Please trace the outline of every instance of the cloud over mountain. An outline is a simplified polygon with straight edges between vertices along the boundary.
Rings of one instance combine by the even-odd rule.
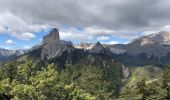
[[[60,28],[61,32],[63,32],[63,39],[68,38],[72,38],[87,37],[87,39],[90,39],[108,34],[115,37],[125,38],[130,40],[138,36],[138,32],[152,31],[166,29],[164,30],[169,30],[170,20],[170,13],[166,12],[170,9],[170,0],[106,0],[75,0],[44,0],[46,1],[38,0],[0,0],[0,33],[6,32],[4,27],[8,27],[7,29],[17,34],[12,34],[13,36],[21,39],[20,35],[27,35],[29,40],[35,36],[30,37],[25,33],[33,33],[51,27],[55,27]],[[77,26],[83,28],[77,31],[83,34],[78,34],[72,28],[76,28]],[[94,34],[86,33],[90,32]]]

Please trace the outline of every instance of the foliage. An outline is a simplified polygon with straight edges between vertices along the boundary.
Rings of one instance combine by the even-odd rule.
[[[51,64],[46,67],[41,68],[41,70],[34,70],[37,68],[33,67],[33,64],[31,60],[29,60],[25,62],[21,62],[17,63],[11,62],[7,64],[2,68],[0,70],[2,71],[0,71],[3,76],[1,77],[0,84],[0,99],[4,99],[21,100],[26,100],[24,99],[31,100],[49,100],[47,99],[54,100],[58,99],[65,100],[71,100],[69,99],[78,100],[87,100],[91,99],[91,100],[95,99],[95,96],[92,95],[81,89],[73,83],[67,84],[66,83],[61,81],[58,71],[55,68],[57,67],[53,64]]]
[[[144,78],[139,81],[134,85],[132,86],[133,85],[128,85],[122,89],[121,94],[119,98],[122,100],[128,100],[126,99],[135,100],[169,100],[170,98],[170,69],[165,69],[167,70],[164,70],[161,78],[160,79],[156,79],[148,81],[147,82],[145,78]]]
[[[147,65],[149,66],[139,67],[131,68],[130,70],[130,74],[131,74],[127,84],[133,85],[140,81],[142,79],[140,78],[145,78],[146,81],[157,79],[161,78],[161,75],[163,71],[164,70],[159,67],[151,65]]]
[[[50,64],[39,67],[39,65],[34,63],[30,58],[26,61],[18,61],[6,63],[1,67],[0,72],[0,99],[9,100],[9,99],[14,100],[26,100],[24,99],[33,100],[91,100],[112,100],[119,96],[119,100],[169,100],[170,96],[170,69],[165,69],[163,70],[156,67],[152,68],[152,67],[137,68],[136,70],[132,69],[133,73],[132,73],[130,78],[126,85],[122,89],[120,95],[119,92],[121,85],[121,80],[122,76],[120,64],[114,62],[101,60],[99,57],[97,61],[91,62],[94,64],[86,64],[86,63],[71,65],[73,64],[65,64],[65,68],[58,70],[56,64]],[[145,77],[142,80],[141,77],[143,76]],[[135,84],[128,84],[133,82]],[[162,75],[159,73],[162,72]],[[88,62],[88,60],[84,60]],[[135,77],[135,81],[133,80]],[[141,72],[142,74],[138,73]]]
[[[88,66],[84,65],[80,66],[67,64],[66,67],[66,69],[61,72],[60,75],[60,81],[64,82],[64,84],[68,84],[73,83],[80,88],[88,93],[89,93],[96,96],[97,99],[102,99],[100,100],[106,99],[106,100],[115,98],[114,97],[115,89],[116,85],[115,87],[116,79],[114,84],[114,81],[109,79],[108,76],[106,79],[106,75],[104,71],[104,70],[99,67],[95,66]]]

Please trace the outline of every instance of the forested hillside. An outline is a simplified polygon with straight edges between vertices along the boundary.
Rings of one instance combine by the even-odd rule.
[[[53,64],[46,65],[42,67],[35,66],[32,60],[28,60],[26,61],[18,61],[6,63],[4,66],[1,66],[0,73],[0,95],[1,99],[5,99],[24,100],[27,98],[31,100],[54,100],[59,99],[66,100],[70,99],[79,100],[79,99],[86,100],[101,99],[99,100],[108,99],[113,99],[119,89],[120,80],[121,76],[121,72],[118,64],[114,64],[111,69],[116,69],[117,73],[112,73],[113,70],[108,71],[104,70],[98,66],[97,65],[97,64],[93,66],[89,66],[84,64],[79,64],[75,65],[67,64],[64,69],[60,70],[60,71],[56,68],[59,68]]]
[[[74,65],[70,64],[66,64],[64,69],[57,69],[58,67],[53,64],[44,65],[43,67],[38,67],[31,59],[24,61],[15,61],[6,63],[1,66],[0,73],[0,100],[6,100],[10,99],[15,100],[25,100],[26,98],[29,100],[69,100],[111,100],[115,99],[122,100],[156,100],[154,99],[168,100],[170,96],[170,88],[169,84],[170,80],[170,69],[163,69],[159,79],[157,80],[146,81],[145,77],[142,79],[138,79],[132,86],[130,80],[133,79],[135,73],[138,69],[132,69],[134,73],[128,78],[126,84],[120,87],[122,76],[120,66],[118,63],[112,63],[109,69],[105,69],[99,66],[100,62],[96,62],[96,64],[90,66],[86,63],[78,64]],[[108,64],[107,62],[104,63]],[[140,74],[140,72],[137,73]]]

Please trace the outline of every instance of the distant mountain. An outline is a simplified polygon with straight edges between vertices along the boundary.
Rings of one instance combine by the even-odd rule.
[[[73,46],[77,49],[82,49],[87,50],[92,49],[95,44],[93,43],[80,43],[78,44],[73,44]]]
[[[155,57],[162,58],[160,57],[165,57],[170,51],[170,45],[168,45],[170,42],[170,32],[167,32],[163,31],[158,33],[157,33],[146,36],[144,36],[140,38],[135,40],[129,44],[128,43],[127,53],[130,54],[136,55],[137,54],[141,54],[143,53],[148,55],[148,57],[154,56]]]
[[[134,40],[130,43],[126,45],[122,45],[120,44],[116,45],[108,46],[112,52],[114,56],[114,58],[123,63],[130,65],[140,65],[157,64],[169,64],[170,62],[170,42],[170,32],[169,32],[164,31],[160,32],[145,36],[138,38]]]
[[[11,60],[18,57],[19,56],[23,54],[24,54],[25,51],[21,50],[9,50],[0,48],[0,63],[2,61]]]
[[[125,53],[127,50],[127,45],[123,44],[116,44],[114,45],[105,45],[105,47],[110,49],[110,51],[114,54],[119,54],[117,55]]]
[[[143,46],[145,44],[149,44],[150,42],[150,44],[154,43],[165,44],[169,44],[170,42],[170,32],[165,31],[161,31],[161,32],[150,34],[152,35],[145,36],[142,38],[146,38],[144,39],[148,41],[149,42],[143,41]]]
[[[94,47],[90,49],[88,53],[98,55],[103,55],[110,56],[111,58],[112,54],[110,50],[108,49],[110,48],[105,48],[100,42],[98,42],[93,46]]]
[[[32,49],[25,51],[21,51],[17,50],[17,51],[12,50],[0,49],[0,60],[2,61],[15,58],[25,53],[28,57],[30,57],[44,61],[57,62],[60,64],[58,65],[63,65],[70,62],[75,64],[79,60],[90,55],[94,56],[99,55],[105,57],[110,57],[110,59],[113,59],[121,63],[129,65],[137,66],[153,64],[170,64],[170,32],[168,32],[164,31],[145,36],[136,39],[131,42],[132,43],[126,44],[121,44],[109,45],[105,44],[103,45],[98,42],[96,44],[92,43],[73,44],[69,41],[60,40],[59,32],[58,29],[54,28],[48,35],[44,36],[42,43],[33,47]]]

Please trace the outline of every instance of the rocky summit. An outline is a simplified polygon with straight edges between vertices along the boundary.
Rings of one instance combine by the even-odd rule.
[[[122,54],[126,54],[124,53],[135,56],[138,55],[142,54],[146,54],[146,56],[151,57],[155,57],[159,58],[164,57],[170,52],[170,32],[163,31],[161,32],[155,33],[145,36],[135,39],[131,42],[128,44],[122,45],[124,44],[110,45],[106,47],[110,48],[110,51],[115,54],[119,55]]]
[[[128,43],[127,49],[127,53],[130,54],[136,55],[139,54],[143,54],[141,53],[148,55],[150,57],[152,56],[160,58],[166,56],[170,51],[170,45],[168,45],[170,42],[170,32],[163,31],[161,32],[156,33],[146,36],[144,36],[138,39],[136,39],[129,44]]]
[[[104,47],[100,42],[97,42],[93,47],[93,48],[89,50],[89,53],[92,54],[99,54],[100,55],[101,54],[109,56],[113,55],[112,54],[109,49]]]
[[[68,51],[69,52],[75,49],[73,48],[72,43],[65,41],[60,40],[60,38],[59,34],[58,29],[54,28],[50,33],[43,38],[42,47],[41,58],[42,60],[46,59],[50,60],[48,59],[53,59],[53,58],[61,56],[64,51]]]
[[[59,43],[60,42],[60,38],[58,29],[54,28],[49,34],[43,37],[43,43],[41,44],[45,45],[51,43],[55,42],[53,43]]]

